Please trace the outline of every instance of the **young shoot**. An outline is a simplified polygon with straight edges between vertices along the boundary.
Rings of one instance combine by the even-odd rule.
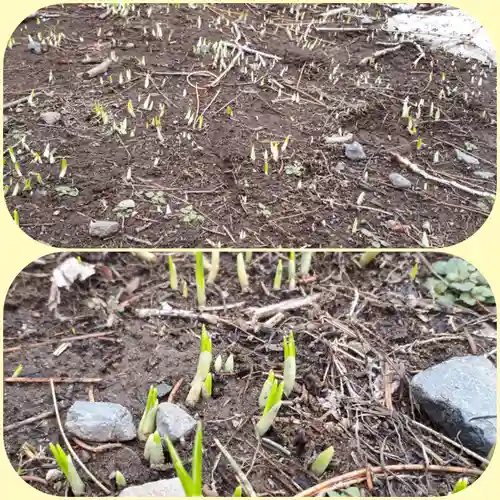
[[[214,283],[217,276],[219,270],[220,260],[220,254],[219,250],[213,250],[212,253],[212,257],[211,261],[210,270],[207,279],[207,283]]]
[[[259,397],[259,405],[260,409],[264,409],[275,380],[275,376],[273,370],[269,370],[268,376],[264,384],[260,394]]]
[[[184,279],[183,281],[183,287],[182,294],[184,298],[187,298],[189,294],[188,289],[188,285],[186,281]]]
[[[364,268],[368,266],[377,256],[377,255],[381,253],[380,251],[374,251],[370,252],[364,252],[361,256],[359,260],[358,264],[360,268]]]
[[[203,260],[203,253],[199,251],[195,253],[196,261],[195,273],[196,277],[197,297],[198,305],[199,309],[203,309],[206,305],[205,282],[204,267]]]
[[[318,455],[314,461],[311,465],[310,469],[313,474],[320,476],[325,472],[334,456],[334,449],[332,445]]]
[[[73,463],[70,455],[66,455],[62,448],[59,444],[54,445],[50,442],[49,446],[58,466],[65,476],[69,483],[72,491],[75,496],[83,496],[85,493],[85,486],[78,473]]]
[[[175,264],[171,255],[169,255],[168,258],[168,262],[170,281],[170,286],[172,290],[177,290],[178,288],[178,281],[176,268]]]
[[[295,252],[291,251],[289,256],[288,271],[289,288],[290,290],[294,290],[296,286],[296,271]]]
[[[114,477],[116,485],[119,488],[125,488],[127,484],[124,476],[121,472],[117,470],[114,474]]]
[[[291,331],[289,336],[284,336],[283,344],[284,348],[284,393],[287,397],[291,394],[293,390],[295,385],[296,371],[296,353],[294,339],[294,335]]]
[[[257,432],[260,437],[264,436],[271,427],[278,413],[282,403],[282,399],[284,388],[284,381],[279,384],[276,379],[274,381],[268,397],[261,417],[256,427]]]
[[[20,224],[19,212],[16,208],[13,213],[13,217],[15,224],[19,226]]]
[[[131,116],[135,118],[135,113],[132,101],[129,98],[128,102],[127,107],[128,112]]]
[[[156,416],[158,405],[158,398],[157,400],[158,389],[151,385],[149,390],[145,409],[142,416],[139,426],[138,431],[138,436],[141,441],[147,440],[149,435],[155,431],[156,425]]]
[[[209,373],[205,379],[202,386],[202,395],[204,399],[210,399],[212,396],[212,389],[213,377],[211,373]]]
[[[237,273],[241,288],[243,293],[247,293],[249,290],[249,284],[245,266],[244,254],[240,252],[237,256]]]
[[[214,369],[216,373],[220,373],[222,369],[222,356],[219,354],[216,359],[214,363]]]
[[[306,278],[309,274],[311,266],[312,258],[312,252],[310,251],[304,251],[306,252],[302,252],[301,256],[300,265],[300,269],[299,273],[301,278]]]
[[[166,442],[173,466],[180,481],[181,481],[186,497],[202,497],[202,442],[203,432],[202,423],[198,422],[196,434],[192,452],[191,467],[192,474],[191,477],[186,470],[173,445],[166,434],[164,438]]]
[[[223,371],[226,373],[234,373],[234,358],[233,354],[230,354],[225,362]]]
[[[203,324],[202,329],[200,347],[200,352],[196,374],[191,384],[191,388],[186,399],[186,404],[193,406],[198,402],[201,394],[203,385],[210,372],[210,368],[212,361],[212,343],[204,325]]]
[[[280,290],[281,286],[282,276],[282,270],[283,266],[282,261],[283,260],[279,259],[277,265],[276,271],[273,284],[273,289],[276,290]]]
[[[13,371],[12,378],[16,378],[19,377],[23,369],[23,365],[21,364],[19,364],[14,372]]]
[[[250,264],[252,261],[252,257],[253,255],[251,251],[247,251],[246,253],[245,251],[245,262],[246,264]]]
[[[233,497],[240,497],[244,496],[241,494],[243,493],[242,486],[240,485],[238,485],[235,490],[233,494]]]
[[[159,432],[156,430],[154,433],[150,434],[146,442],[144,452],[144,456],[146,460],[150,463],[150,466],[161,465],[165,463],[165,454],[164,456],[162,441]]]

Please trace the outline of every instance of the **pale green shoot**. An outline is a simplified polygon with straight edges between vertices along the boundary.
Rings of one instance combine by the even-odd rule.
[[[214,369],[216,373],[219,373],[222,369],[222,356],[219,354],[216,359],[214,363]]]
[[[240,485],[238,485],[235,490],[233,494],[233,497],[242,497],[242,486]]]
[[[126,487],[127,484],[125,478],[121,472],[119,471],[115,471],[115,479],[116,485],[118,488],[122,488]]]
[[[212,361],[212,343],[204,325],[203,324],[202,329],[200,347],[200,352],[196,374],[191,384],[190,390],[186,399],[186,404],[193,406],[198,402],[203,389],[203,386],[206,379],[210,372],[210,368]]]
[[[220,260],[220,254],[219,250],[213,250],[212,253],[212,257],[211,261],[210,270],[207,279],[207,283],[214,283],[217,276],[219,270]]]
[[[66,158],[63,158],[61,162],[61,167],[59,175],[60,180],[61,179],[65,177],[67,170],[67,162]]]
[[[23,368],[22,364],[19,364],[14,372],[13,371],[12,378],[16,378],[19,377],[23,369]]]
[[[14,222],[19,226],[20,224],[20,219],[18,210],[16,208],[13,213]]]
[[[282,276],[282,270],[283,266],[282,261],[283,260],[279,259],[277,265],[276,272],[273,284],[273,289],[276,290],[280,290],[281,286]]]
[[[197,295],[198,307],[201,309],[206,306],[205,281],[203,261],[203,252],[195,252],[196,261],[196,265],[195,270],[197,291]]]
[[[275,376],[273,370],[269,370],[268,376],[264,384],[259,397],[259,408],[264,409],[266,405],[267,400],[273,386],[275,380]]]
[[[325,472],[329,465],[334,455],[334,449],[332,445],[330,447],[321,452],[314,461],[311,465],[310,469],[313,474],[320,476]]]
[[[284,388],[284,382],[282,382],[278,385],[277,379],[274,382],[266,402],[263,412],[263,414],[257,424],[256,429],[259,436],[265,435],[272,425],[278,413],[282,403],[282,399]]]
[[[230,354],[227,359],[224,366],[224,370],[222,370],[226,373],[234,373],[234,358],[233,354]]]
[[[252,255],[253,255],[251,251],[247,251],[246,253],[245,251],[245,262],[246,264],[250,264],[252,260]]]
[[[165,458],[163,450],[163,446],[159,432],[156,430],[154,433],[150,434],[146,442],[144,451],[144,455],[145,459],[149,462],[151,466],[156,465],[161,465],[165,463]]]
[[[202,395],[204,399],[210,399],[212,395],[212,388],[213,378],[211,373],[209,373],[205,379],[202,388]]]
[[[304,251],[306,252],[302,252],[301,256],[300,267],[300,271],[299,271],[301,278],[304,278],[308,276],[310,271],[312,259],[312,252],[310,251]]]
[[[175,264],[171,255],[169,255],[168,258],[168,262],[170,281],[170,286],[172,290],[177,290],[178,288],[178,283],[177,272]]]
[[[372,251],[370,252],[364,252],[361,256],[358,263],[359,267],[364,268],[368,266],[381,252],[379,251]]]
[[[291,251],[289,256],[288,271],[289,288],[290,290],[294,290],[296,286],[296,271],[295,252]]]
[[[465,478],[460,478],[456,483],[452,491],[453,494],[460,492],[467,488],[469,484],[468,483],[468,478],[463,477]]]
[[[293,390],[295,385],[296,373],[296,353],[294,339],[294,335],[291,331],[289,336],[284,336],[283,344],[284,346],[284,393],[287,397],[291,394]]]
[[[153,386],[150,386],[147,399],[146,406],[139,425],[138,432],[138,436],[140,440],[145,441],[151,433],[153,433],[156,427],[156,414],[158,406],[158,398],[157,400],[158,389]]]
[[[244,255],[242,252],[237,255],[237,273],[241,288],[243,293],[249,292],[249,284],[245,266]]]
[[[69,483],[74,495],[77,496],[83,496],[85,493],[85,486],[78,473],[73,463],[70,455],[66,455],[62,448],[59,444],[54,445],[50,442],[49,446],[58,466],[65,476]]]

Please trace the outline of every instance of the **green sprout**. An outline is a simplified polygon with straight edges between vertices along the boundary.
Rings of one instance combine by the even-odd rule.
[[[178,288],[178,281],[176,268],[175,264],[171,255],[169,255],[168,258],[168,263],[170,279],[170,286],[173,290],[177,290]]]
[[[117,488],[122,488],[126,487],[127,484],[124,476],[121,472],[117,470],[114,475],[115,480]]]
[[[61,162],[61,167],[59,175],[60,180],[61,179],[65,177],[67,170],[67,162],[66,158],[63,158]]]
[[[205,281],[203,261],[203,253],[199,251],[195,253],[196,261],[195,273],[196,277],[197,296],[198,306],[201,309],[206,306]]]
[[[193,406],[198,402],[201,393],[203,389],[203,385],[210,372],[210,368],[212,361],[212,343],[204,325],[203,324],[202,329],[200,347],[200,353],[196,373],[191,385],[190,390],[186,399],[186,404]]]
[[[413,281],[416,279],[418,272],[419,267],[417,261],[414,265],[410,274],[410,280]]]
[[[259,436],[264,436],[271,427],[278,413],[282,403],[282,399],[284,388],[284,381],[279,384],[275,379],[268,396],[266,402],[262,415],[256,426],[256,429]]]
[[[135,114],[135,113],[132,101],[130,99],[128,100],[127,109],[129,114],[133,117],[137,116]]]
[[[245,267],[244,254],[240,252],[237,256],[237,273],[241,288],[243,293],[249,292],[249,285],[248,278]]]
[[[174,468],[178,477],[182,484],[186,497],[202,497],[202,444],[203,432],[202,423],[198,422],[192,454],[192,475],[190,476],[184,467],[182,462],[177,453],[172,443],[167,435],[164,436],[172,462]]]
[[[317,476],[321,476],[325,472],[329,465],[334,455],[334,449],[332,445],[318,455],[310,467],[311,472]]]
[[[259,408],[264,409],[275,380],[275,376],[273,370],[269,370],[268,376],[264,384],[259,397]]]
[[[151,433],[153,433],[156,427],[156,416],[158,405],[158,398],[157,400],[158,389],[151,385],[149,390],[145,409],[140,422],[138,430],[138,436],[140,440],[145,441]]]
[[[16,162],[14,166],[14,168],[18,176],[18,177],[22,177],[22,174],[20,166],[18,162]]]
[[[19,213],[17,209],[16,208],[13,212],[14,223],[15,222],[19,227],[20,223],[20,220]]]
[[[183,282],[183,287],[182,294],[184,298],[187,298],[188,296],[188,285],[186,281],[184,279]]]
[[[233,111],[230,105],[228,105],[226,109],[226,114],[230,117],[234,116],[233,115]]]
[[[281,286],[282,276],[282,270],[283,266],[282,261],[283,260],[279,259],[277,264],[276,273],[274,278],[273,287],[274,290],[280,290]]]
[[[377,256],[377,255],[381,253],[380,251],[373,251],[369,252],[364,252],[361,256],[358,262],[358,264],[360,268],[364,268],[368,266]]]
[[[294,290],[296,286],[296,271],[295,252],[291,251],[289,256],[288,271],[289,288],[290,290]]]
[[[284,350],[284,393],[287,397],[291,394],[293,390],[295,385],[296,371],[296,352],[294,340],[294,335],[291,331],[289,336],[285,335],[283,340]]]
[[[85,493],[85,486],[78,473],[73,463],[70,455],[66,455],[62,448],[59,444],[55,445],[50,442],[49,446],[58,466],[65,476],[69,483],[72,491],[75,496],[83,496]]]
[[[14,372],[13,371],[12,378],[16,378],[19,377],[23,369],[23,368],[22,364],[19,364]]]
[[[203,384],[202,387],[202,395],[204,399],[210,399],[212,396],[212,391],[213,377],[211,373],[209,373],[205,379]]]
[[[235,490],[232,496],[235,497],[242,497],[242,486],[240,485],[238,485]]]
[[[245,262],[246,264],[250,264],[252,260],[252,257],[253,255],[251,251],[247,251],[246,253],[245,251]]]
[[[220,260],[220,254],[219,250],[213,250],[212,253],[212,257],[210,269],[207,279],[207,283],[214,283],[219,270]]]
[[[454,494],[464,490],[468,487],[469,483],[468,482],[468,478],[460,478],[456,483],[451,493]]]
[[[165,458],[163,450],[163,446],[159,432],[157,429],[154,433],[150,434],[146,442],[144,452],[144,456],[146,460],[148,460],[151,466],[160,465],[165,464]]]

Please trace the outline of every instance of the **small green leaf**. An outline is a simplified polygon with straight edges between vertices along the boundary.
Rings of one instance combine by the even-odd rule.
[[[474,287],[474,283],[470,281],[467,281],[463,282],[458,282],[450,283],[450,288],[452,288],[462,292],[470,292]]]
[[[466,292],[465,292],[460,295],[460,300],[466,304],[473,306],[476,305],[476,300],[470,293]]]

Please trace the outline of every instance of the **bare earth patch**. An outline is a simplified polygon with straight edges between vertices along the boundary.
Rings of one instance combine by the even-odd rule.
[[[260,496],[292,496],[322,481],[307,471],[310,458],[332,444],[336,456],[322,480],[367,467],[395,466],[391,473],[355,476],[353,484],[366,496],[432,496],[448,494],[459,476],[477,477],[468,471],[482,467],[482,463],[466,451],[445,441],[411,402],[407,382],[416,373],[451,357],[470,354],[487,355],[496,363],[495,308],[457,306],[445,310],[428,298],[421,285],[429,273],[422,260],[415,280],[409,279],[419,256],[406,254],[380,254],[367,268],[359,269],[352,261],[354,254],[314,254],[311,274],[293,291],[272,289],[278,254],[254,254],[248,269],[251,292],[242,294],[236,275],[234,254],[221,254],[221,269],[214,286],[207,286],[207,311],[213,320],[205,325],[212,338],[213,355],[234,353],[235,374],[215,377],[213,398],[187,411],[204,421],[203,481],[206,493],[231,496],[238,481],[214,442],[215,437],[228,449]],[[170,289],[167,254],[157,254],[157,265],[147,265],[131,253],[81,254],[81,260],[97,265],[97,274],[62,291],[57,317],[46,308],[52,272],[68,255],[47,256],[23,270],[12,285],[5,304],[4,329],[4,377],[9,377],[20,363],[24,367],[21,376],[30,379],[45,377],[75,378],[74,383],[56,383],[57,398],[63,421],[69,406],[77,400],[118,402],[132,412],[136,426],[141,416],[150,384],[166,383],[172,388],[182,379],[173,400],[182,407],[197,367],[202,322],[196,308],[193,254],[173,254],[180,280],[188,283],[189,297]],[[46,471],[55,465],[48,449],[49,442],[63,442],[54,415],[49,384],[6,382],[4,391],[4,443],[13,467],[34,487],[51,494],[64,495],[45,482]],[[151,470],[143,457],[143,444],[133,440],[117,448],[108,446],[92,451],[96,444],[71,441],[79,457],[99,480],[112,489],[108,476],[113,470],[121,470],[130,485],[174,476],[173,471],[160,472]],[[258,396],[270,368],[281,376],[283,359],[282,338],[292,330],[295,335],[297,358],[297,382],[295,391],[282,408],[266,443],[257,440],[253,425],[258,414]],[[253,323],[249,309],[280,305],[289,298],[299,300],[318,294],[312,305],[285,311],[270,326],[265,315]],[[165,301],[175,310],[187,311],[191,317],[155,317],[140,310],[160,308]],[[178,450],[188,466],[192,440]],[[102,497],[103,493],[85,477],[89,495]],[[40,416],[35,422],[18,424],[25,419]],[[427,463],[429,470],[409,470],[410,464],[424,469]],[[449,473],[449,467],[458,467],[459,474]],[[91,384],[85,378],[100,379]]]
[[[105,9],[80,6],[52,7],[19,26],[5,55],[4,100],[11,103],[36,91],[31,103],[23,102],[5,107],[4,148],[13,147],[19,171],[5,149],[4,190],[10,212],[18,211],[21,228],[33,238],[60,247],[132,247],[195,248],[221,244],[226,247],[412,247],[424,245],[439,247],[464,241],[482,226],[491,211],[492,199],[463,189],[496,193],[496,68],[443,53],[432,53],[412,43],[401,43],[382,29],[386,17],[394,14],[379,4],[352,6],[335,15],[323,15],[330,6],[218,5],[189,7],[146,4],[124,13],[105,14]],[[90,222],[103,220],[119,222],[108,237],[90,236]],[[347,135],[363,147],[362,160],[346,158],[343,141]],[[105,61],[113,51],[116,58],[104,73],[88,78],[78,76]],[[399,163],[394,152],[447,184],[428,179]],[[60,119],[50,126],[39,116],[48,111],[61,113]],[[38,43],[38,34],[46,43],[28,50],[28,34]],[[359,64],[377,51],[391,49],[368,64]],[[123,200],[134,200],[128,212],[115,209]],[[395,188],[391,174],[404,175],[403,185]],[[402,116],[407,97],[412,123]],[[63,157],[67,162],[66,176],[59,178]],[[469,164],[457,157],[461,152],[469,155]]]

